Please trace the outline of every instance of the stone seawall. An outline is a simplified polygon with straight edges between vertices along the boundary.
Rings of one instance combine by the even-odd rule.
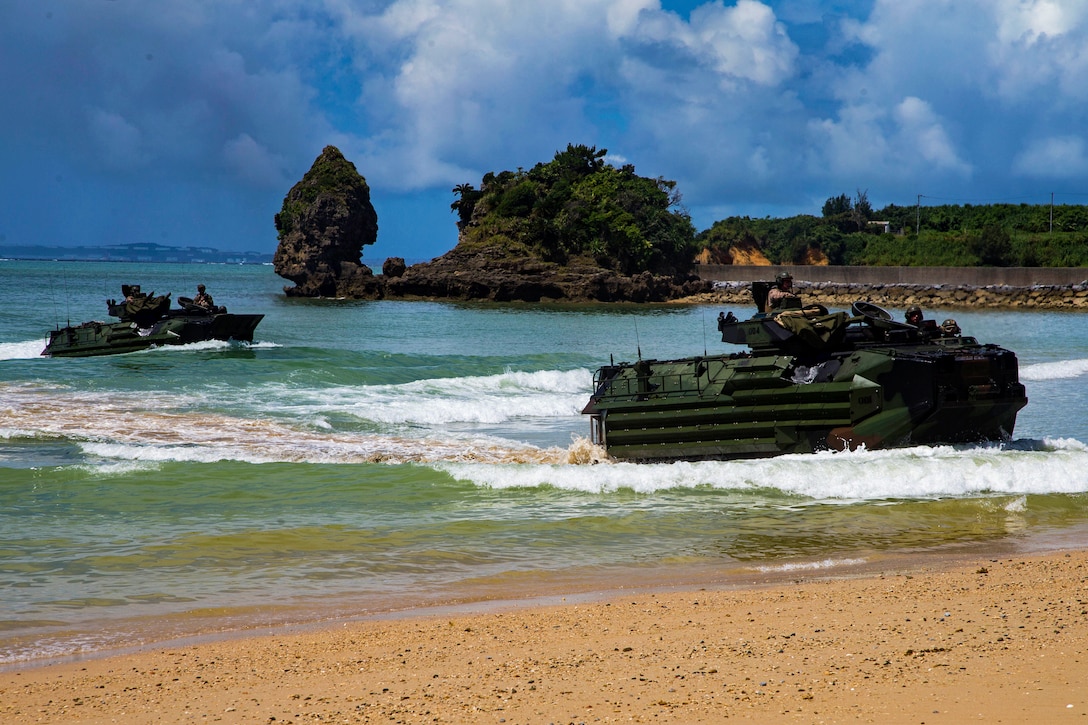
[[[934,286],[939,285],[964,285],[975,288],[992,286],[1029,287],[1042,285],[1065,286],[1088,283],[1088,267],[1060,268],[1032,267],[882,267],[807,265],[778,265],[768,266],[746,265],[720,265],[707,264],[696,266],[695,272],[701,279],[715,281],[751,282],[757,280],[772,280],[779,271],[788,271],[797,282],[876,285],[891,284]]]
[[[980,309],[1026,309],[1088,311],[1088,284],[1066,285],[1037,285],[1029,287],[996,286],[976,287],[965,285],[937,285],[877,284],[873,285],[795,282],[795,289],[805,303],[821,304],[829,308],[846,309],[855,301],[862,300],[893,309],[901,309],[916,304],[927,310]],[[679,300],[679,302],[710,304],[728,304],[736,307],[753,306],[749,282],[715,282],[715,291]]]
[[[756,280],[773,280],[778,271],[788,271],[794,276],[794,287],[806,303],[818,303],[830,308],[845,309],[854,301],[863,300],[888,308],[901,309],[916,304],[925,309],[1035,309],[1081,311],[1088,310],[1088,268],[956,268],[765,266],[700,265],[697,269],[701,278],[715,281],[715,291],[680,301],[712,304],[753,305],[749,283]]]

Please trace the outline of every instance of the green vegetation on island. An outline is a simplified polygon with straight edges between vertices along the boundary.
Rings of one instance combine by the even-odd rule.
[[[450,206],[458,215],[459,247],[464,253],[497,246],[509,256],[534,256],[548,262],[567,264],[579,258],[592,259],[595,265],[629,275],[649,271],[659,274],[679,274],[691,268],[695,250],[694,227],[686,211],[680,209],[675,181],[639,177],[630,164],[617,168],[605,161],[606,149],[569,144],[565,151],[557,152],[552,162],[536,164],[532,169],[485,174],[479,190],[470,184],[461,184],[452,190],[459,198]]]
[[[731,217],[717,222],[697,236],[698,247],[711,249],[712,257],[723,259],[734,249],[759,252],[774,264],[804,264],[819,260],[834,265],[883,266],[978,266],[1071,267],[1088,266],[1088,207],[1081,205],[1040,205],[1018,204],[915,206],[890,205],[874,211],[865,192],[859,191],[853,199],[844,194],[827,199],[820,216],[802,215],[786,218]]]

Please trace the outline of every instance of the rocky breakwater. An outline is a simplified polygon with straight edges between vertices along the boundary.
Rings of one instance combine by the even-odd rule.
[[[863,300],[887,308],[903,308],[916,304],[925,309],[1026,309],[1088,311],[1088,281],[1073,285],[1035,285],[1031,287],[949,285],[878,284],[872,285],[795,282],[795,288],[805,302],[820,304],[830,308],[847,309],[854,301]],[[746,282],[716,282],[713,291],[687,298],[683,302],[752,306],[751,284]]]

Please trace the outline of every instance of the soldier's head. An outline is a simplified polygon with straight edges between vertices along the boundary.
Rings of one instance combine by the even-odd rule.
[[[908,323],[914,325],[921,323],[923,316],[921,308],[917,305],[911,305],[906,311],[905,318]]]
[[[197,291],[200,293],[204,293],[206,289],[205,285],[203,284],[198,284],[197,287]]]
[[[781,289],[785,289],[792,286],[793,277],[789,272],[783,271],[777,274],[775,279],[776,281],[776,285]]]
[[[943,333],[951,336],[961,334],[961,329],[953,318],[949,318],[942,323],[941,328]]]

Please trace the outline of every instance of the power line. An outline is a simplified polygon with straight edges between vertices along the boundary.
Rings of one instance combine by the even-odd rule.
[[[1073,197],[1088,198],[1088,192],[1049,192],[1049,202],[1047,196],[1031,195],[1025,195],[984,199],[956,197],[946,197],[923,194],[918,194],[918,200],[925,199],[963,204],[988,205],[1023,200],[1030,200],[1035,199],[1037,205],[1042,205],[1053,201],[1056,197]]]

